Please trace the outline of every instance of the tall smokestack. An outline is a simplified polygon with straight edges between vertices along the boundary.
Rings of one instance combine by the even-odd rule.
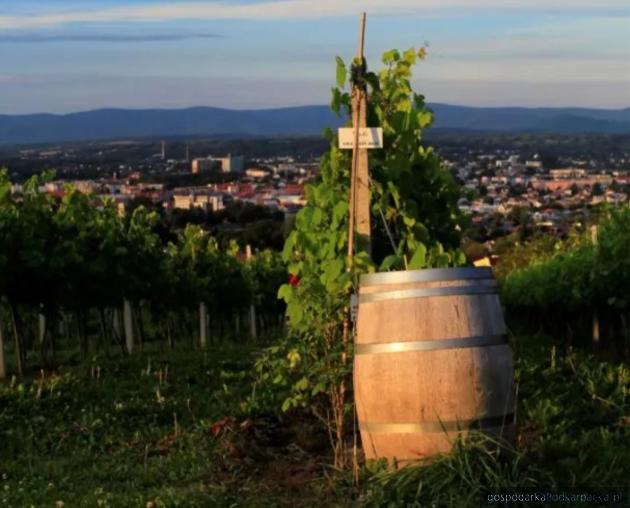
[[[161,156],[162,160],[166,160],[166,142],[163,140],[162,139],[161,146]]]

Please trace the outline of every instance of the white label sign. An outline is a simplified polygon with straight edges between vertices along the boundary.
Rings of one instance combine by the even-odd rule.
[[[383,132],[382,128],[360,128],[359,131],[358,148],[367,149],[372,149],[383,148]],[[342,149],[353,149],[355,141],[355,129],[350,127],[350,128],[338,128],[339,148]]]

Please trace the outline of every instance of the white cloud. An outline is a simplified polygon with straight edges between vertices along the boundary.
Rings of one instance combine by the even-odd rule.
[[[578,60],[585,58],[619,58],[625,60],[630,52],[630,40],[627,20],[615,18],[602,18],[598,20],[589,20],[587,24],[582,20],[531,25],[526,28],[510,28],[509,31],[493,32],[463,39],[456,34],[449,34],[448,38],[440,41],[439,51],[443,56],[483,58],[488,56],[505,57],[544,57],[548,56],[569,57]],[[438,49],[432,44],[434,50]]]
[[[52,11],[38,14],[0,16],[0,30],[47,27],[75,23],[122,22],[149,22],[194,19],[272,19],[315,18],[355,15],[364,10],[371,14],[427,14],[432,12],[456,9],[460,12],[465,11],[496,10],[503,11],[507,10],[529,12],[533,11],[574,13],[579,10],[594,13],[605,13],[608,9],[630,15],[630,4],[625,0],[556,0],[552,3],[547,0],[365,0],[358,2],[354,0],[267,0],[253,4],[245,4],[224,0],[201,3],[182,2],[175,4],[148,4],[137,6],[83,10]]]
[[[586,82],[609,80],[630,82],[630,66],[626,64],[630,48],[626,19],[602,18],[597,20],[569,20],[562,22],[544,23],[510,31],[499,36],[494,33],[464,40],[452,35],[432,41],[428,63],[431,68],[431,74],[450,79],[458,77],[485,79],[516,79],[528,81],[555,82],[565,79]]]

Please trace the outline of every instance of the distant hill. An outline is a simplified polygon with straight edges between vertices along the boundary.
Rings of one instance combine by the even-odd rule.
[[[630,108],[615,110],[579,108],[523,108],[515,107],[479,108],[438,104],[431,105],[436,117],[435,128],[463,129],[481,131],[522,132],[535,132],[561,134],[586,133],[625,133],[630,134]]]
[[[206,107],[167,110],[157,109],[138,110],[124,109],[105,109],[61,115],[47,114],[17,115],[0,115],[0,144],[34,143],[144,137],[196,136],[204,135],[298,136],[320,134],[325,127],[337,127],[341,122],[326,105],[260,110],[234,110]],[[432,104],[436,119],[434,128],[464,131],[555,133],[630,133],[630,109],[612,110],[577,108],[479,108],[438,104]]]

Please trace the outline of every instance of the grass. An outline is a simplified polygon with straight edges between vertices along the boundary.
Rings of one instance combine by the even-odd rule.
[[[147,353],[122,361],[96,359],[89,365],[73,365],[20,382],[13,380],[0,385],[0,506],[17,507],[128,507],[261,506],[478,506],[486,491],[530,487],[630,487],[630,370],[627,365],[606,363],[580,354],[562,351],[547,338],[523,338],[514,342],[519,401],[516,449],[487,447],[487,440],[477,435],[455,445],[454,452],[426,466],[394,472],[377,463],[362,466],[357,487],[349,474],[332,472],[326,438],[313,420],[303,415],[250,414],[244,402],[251,392],[251,368],[256,351],[249,347],[224,346],[203,352]]]
[[[213,436],[211,429],[216,422],[230,415],[241,416],[240,402],[248,395],[248,370],[251,363],[251,351],[241,348],[156,356],[139,356],[123,362],[97,362],[89,366],[69,368],[24,384],[10,383],[0,390],[0,470],[2,474],[0,506],[52,506],[59,501],[68,506],[144,506],[151,502],[156,506],[194,506],[229,505],[232,501],[229,475],[220,482],[212,482],[213,475],[220,475],[221,459],[220,441]]]

